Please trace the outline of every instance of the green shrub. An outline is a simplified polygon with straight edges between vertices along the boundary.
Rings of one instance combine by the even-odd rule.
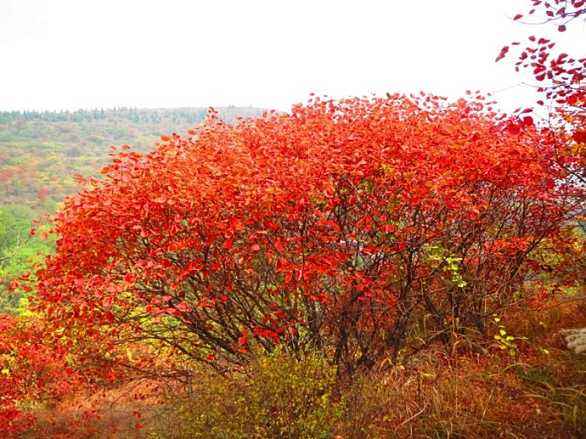
[[[277,353],[260,359],[241,372],[225,377],[210,373],[202,373],[191,389],[191,396],[171,403],[169,415],[178,419],[169,423],[169,416],[162,416],[166,425],[173,425],[171,432],[167,426],[157,437],[190,438],[333,438],[334,426],[343,414],[343,406],[332,399],[337,370],[319,356],[310,356],[302,360],[297,360],[282,353]]]

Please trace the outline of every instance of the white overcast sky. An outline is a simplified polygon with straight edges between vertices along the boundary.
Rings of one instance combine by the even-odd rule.
[[[153,107],[248,105],[286,110],[294,103],[305,101],[310,92],[338,97],[390,92],[416,92],[422,90],[456,98],[469,89],[493,92],[507,110],[526,103],[534,95],[530,88],[517,86],[524,78],[515,74],[509,62],[493,63],[498,51],[504,44],[532,33],[544,33],[543,29],[512,22],[511,17],[520,9],[525,9],[529,0],[422,0],[416,1],[378,0],[333,1],[317,0],[0,0],[0,110],[25,109],[67,109],[122,106]],[[584,23],[577,23],[567,33],[556,35],[562,49],[584,56],[586,36]]]

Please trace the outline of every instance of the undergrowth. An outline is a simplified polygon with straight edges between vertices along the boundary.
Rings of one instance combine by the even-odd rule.
[[[318,354],[299,360],[278,351],[224,377],[207,369],[199,369],[188,386],[162,382],[142,386],[143,402],[139,404],[121,389],[112,390],[95,417],[79,414],[78,430],[72,433],[57,428],[59,411],[53,410],[52,423],[41,424],[29,437],[131,437],[156,439],[171,438],[409,438],[485,438],[502,437],[529,438],[578,438],[586,436],[586,356],[575,354],[564,348],[558,330],[571,326],[586,326],[586,310],[583,305],[574,304],[543,310],[523,310],[523,319],[518,318],[520,310],[514,310],[494,327],[495,335],[502,326],[514,339],[515,351],[499,349],[499,341],[493,338],[480,349],[465,349],[483,340],[458,344],[448,347],[438,344],[418,353],[403,364],[385,364],[367,374],[357,374],[352,381],[341,380],[337,370]],[[94,396],[89,406],[99,406]],[[70,401],[66,404],[71,408],[75,403]]]

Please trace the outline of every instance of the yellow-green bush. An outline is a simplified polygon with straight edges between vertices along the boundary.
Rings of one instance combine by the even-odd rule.
[[[333,401],[332,395],[337,371],[319,356],[310,356],[300,361],[279,353],[258,360],[242,372],[223,377],[210,373],[202,373],[192,389],[191,396],[171,404],[169,415],[163,416],[166,427],[157,436],[177,438],[326,438],[332,437],[335,425],[343,413],[342,405]],[[169,417],[176,418],[175,422],[169,422]]]

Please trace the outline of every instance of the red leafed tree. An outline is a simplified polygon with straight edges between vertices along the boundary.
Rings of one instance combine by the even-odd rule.
[[[410,336],[416,325],[425,327],[427,339],[449,340],[450,333],[472,327],[484,332],[486,319],[526,291],[541,267],[531,258],[544,242],[552,240],[578,213],[584,189],[570,175],[585,164],[568,143],[526,121],[520,124],[483,109],[483,100],[451,104],[430,95],[416,99],[396,95],[373,99],[319,100],[294,107],[289,114],[273,114],[227,126],[212,115],[206,123],[185,136],[165,136],[154,152],[147,155],[124,151],[103,172],[103,180],[89,180],[87,189],[68,199],[56,218],[57,248],[38,275],[39,306],[65,334],[82,332],[99,341],[113,340],[110,350],[138,341],[189,360],[209,361],[217,366],[242,363],[260,351],[271,351],[278,345],[300,356],[307,348],[319,349],[348,371],[367,366],[404,348],[416,348]]]
[[[556,137],[572,146],[572,154],[583,158],[586,154],[586,59],[585,54],[574,54],[561,51],[553,39],[533,35],[528,38],[528,43],[513,42],[512,46],[516,48],[515,71],[526,70],[533,75],[540,99],[536,102],[540,105],[547,105],[550,110],[548,116],[548,123],[555,127]],[[536,29],[551,27],[562,33],[575,26],[579,28],[586,18],[586,2],[582,0],[528,0],[526,9],[515,15],[514,19],[525,25],[536,26]],[[562,282],[577,278],[584,277],[584,264],[575,252],[577,248],[571,242],[566,240],[565,250],[561,250],[564,240],[558,237],[556,245],[560,254],[559,262],[553,271],[556,279]],[[577,184],[586,185],[586,167],[569,170]],[[572,233],[584,236],[585,229],[583,221]],[[505,57],[509,51],[509,46],[504,46],[496,61]],[[564,167],[562,158],[559,163]],[[530,108],[522,112],[531,112]]]
[[[519,41],[511,44],[520,48],[515,65],[516,72],[522,69],[530,71],[537,84],[537,90],[543,97],[537,102],[541,105],[551,103],[558,115],[564,123],[571,126],[570,135],[574,141],[583,148],[586,141],[586,61],[585,54],[570,54],[563,52],[556,52],[556,42],[543,37],[533,35],[528,38],[528,43],[523,45]],[[533,25],[538,24],[553,26],[560,32],[565,32],[569,27],[586,18],[586,0],[529,0],[527,10],[515,15],[514,20]],[[509,46],[505,46],[498,55],[497,62],[505,57],[509,51]],[[585,181],[583,174],[577,177]]]

